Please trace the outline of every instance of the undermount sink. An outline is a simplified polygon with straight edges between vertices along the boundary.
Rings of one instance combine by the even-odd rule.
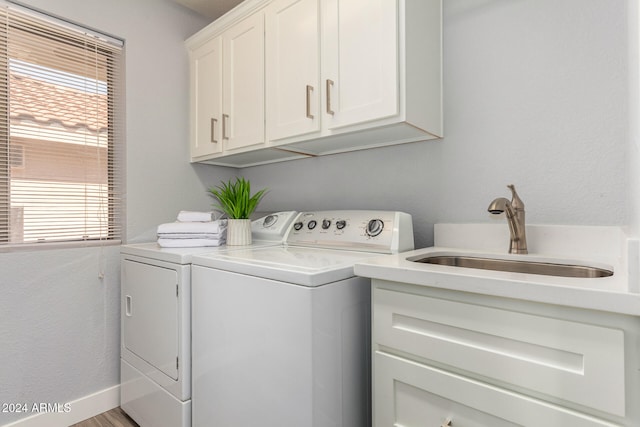
[[[517,259],[505,259],[476,256],[462,255],[435,255],[425,256],[418,258],[409,258],[409,261],[431,264],[467,268],[533,274],[564,277],[581,278],[595,278],[608,277],[613,275],[613,271],[603,268],[581,265]]]

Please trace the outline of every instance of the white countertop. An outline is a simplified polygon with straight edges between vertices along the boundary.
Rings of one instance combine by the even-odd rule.
[[[560,226],[527,226],[528,255],[507,255],[509,236],[507,224],[435,224],[435,246],[394,255],[387,255],[368,259],[355,265],[355,273],[360,276],[424,286],[510,298],[635,315],[640,315],[640,295],[638,291],[637,240],[628,239],[620,227]],[[571,278],[475,269],[421,263],[406,260],[415,257],[437,254],[460,254],[511,259],[528,259],[545,262],[568,262],[607,268],[614,272],[613,276],[600,278]]]

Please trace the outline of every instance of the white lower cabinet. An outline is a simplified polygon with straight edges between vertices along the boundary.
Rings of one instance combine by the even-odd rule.
[[[598,426],[638,426],[638,414],[634,402],[638,397],[638,320],[632,317],[528,302],[521,302],[378,280],[374,280],[372,297],[373,359],[373,402],[375,426],[421,427],[432,426],[472,427],[523,426],[593,427]]]
[[[377,353],[374,360],[376,371],[374,381],[376,426],[396,426],[411,427],[434,426],[470,427],[523,426],[601,427],[618,425],[517,393],[513,392],[424,364],[416,363],[383,353]]]

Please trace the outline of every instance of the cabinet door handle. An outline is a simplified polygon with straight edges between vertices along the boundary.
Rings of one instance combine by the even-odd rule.
[[[306,85],[306,117],[312,119],[314,118],[314,116],[311,112],[311,93],[313,90],[313,86],[309,85]]]
[[[132,315],[132,298],[130,295],[126,295],[125,298],[125,314],[127,317],[131,317]]]
[[[443,424],[442,423],[440,427],[451,427],[453,426],[452,421],[451,419],[446,419],[444,423]]]
[[[215,118],[211,118],[211,127],[210,131],[211,135],[211,141],[212,143],[216,143],[218,142],[215,138],[215,126],[217,122],[217,119]]]
[[[225,139],[229,139],[226,132],[227,125],[227,121],[230,115],[224,114],[221,116],[223,117],[222,122],[222,138]]]
[[[333,80],[327,78],[326,83],[326,110],[327,114],[333,115],[336,113],[332,110],[331,103],[331,90],[334,84]]]

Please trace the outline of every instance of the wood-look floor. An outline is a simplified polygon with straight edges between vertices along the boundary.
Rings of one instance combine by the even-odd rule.
[[[139,427],[119,406],[107,412],[98,415],[94,417],[73,425],[69,427]]]

